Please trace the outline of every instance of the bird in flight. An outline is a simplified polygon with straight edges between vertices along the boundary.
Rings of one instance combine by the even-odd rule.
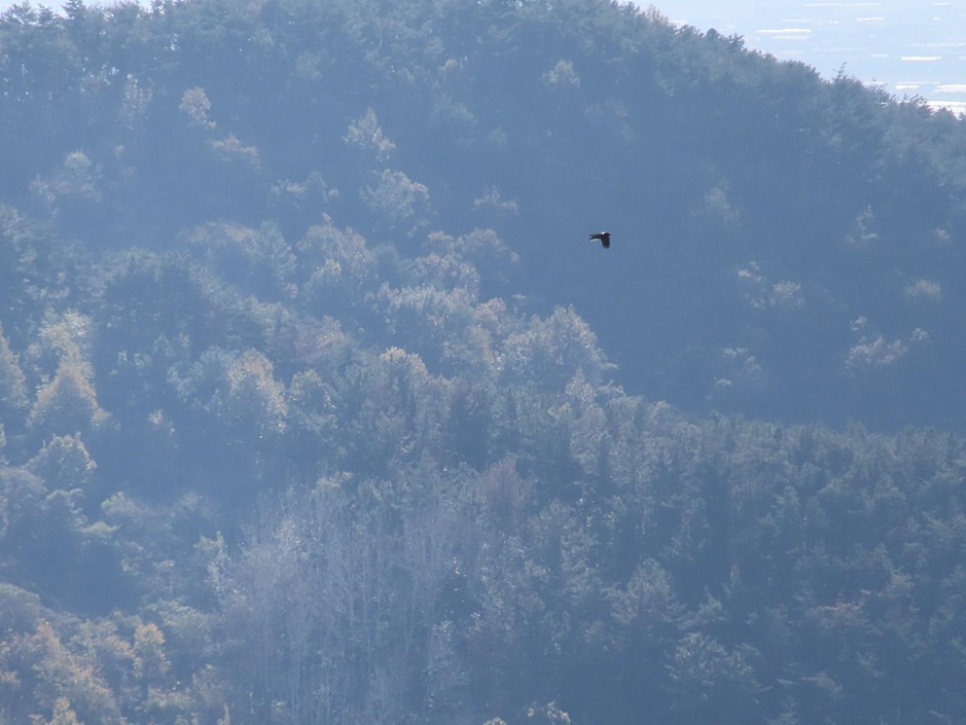
[[[590,240],[600,240],[602,244],[603,248],[608,249],[610,246],[610,241],[611,233],[605,231],[592,234],[589,237]]]

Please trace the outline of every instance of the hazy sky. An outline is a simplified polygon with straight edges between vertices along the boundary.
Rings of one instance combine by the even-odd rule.
[[[771,53],[780,59],[799,60],[814,66],[824,77],[833,77],[840,68],[866,82],[878,82],[898,97],[920,95],[937,105],[944,105],[960,112],[966,110],[966,0],[870,0],[847,2],[823,0],[660,0],[653,4],[673,22],[691,24],[703,30],[713,27],[724,33],[743,35],[748,47]]]

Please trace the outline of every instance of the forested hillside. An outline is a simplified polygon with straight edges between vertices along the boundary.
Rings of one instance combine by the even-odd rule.
[[[898,103],[845,77],[825,83],[809,68],[747,53],[740,39],[672,27],[658,14],[596,0],[522,1],[195,0],[94,8],[70,1],[63,16],[22,4],[0,16],[0,725],[241,725],[673,723],[952,723],[966,721],[966,439],[963,241],[966,234],[966,124],[913,101]],[[606,226],[614,235],[609,251],[585,237]]]

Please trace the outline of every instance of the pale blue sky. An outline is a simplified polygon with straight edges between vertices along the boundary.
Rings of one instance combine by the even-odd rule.
[[[960,112],[966,110],[966,2],[962,0],[728,0],[664,0],[652,3],[673,22],[691,24],[703,30],[713,27],[726,34],[736,33],[744,37],[748,47],[771,53],[780,59],[799,60],[814,66],[824,77],[833,77],[844,64],[846,72],[866,82],[876,82],[898,97],[920,95],[930,100],[931,105],[944,105]]]

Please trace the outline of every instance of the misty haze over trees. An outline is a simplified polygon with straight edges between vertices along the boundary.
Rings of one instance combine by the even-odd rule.
[[[966,123],[842,77],[824,82],[812,69],[746,51],[740,39],[671,26],[659,13],[597,0],[514,1],[200,0],[88,7],[72,0],[62,16],[24,3],[0,17],[0,724],[145,723],[180,725],[411,723],[952,723],[966,721],[966,375],[966,239]],[[604,227],[615,235],[608,253],[586,235]]]

